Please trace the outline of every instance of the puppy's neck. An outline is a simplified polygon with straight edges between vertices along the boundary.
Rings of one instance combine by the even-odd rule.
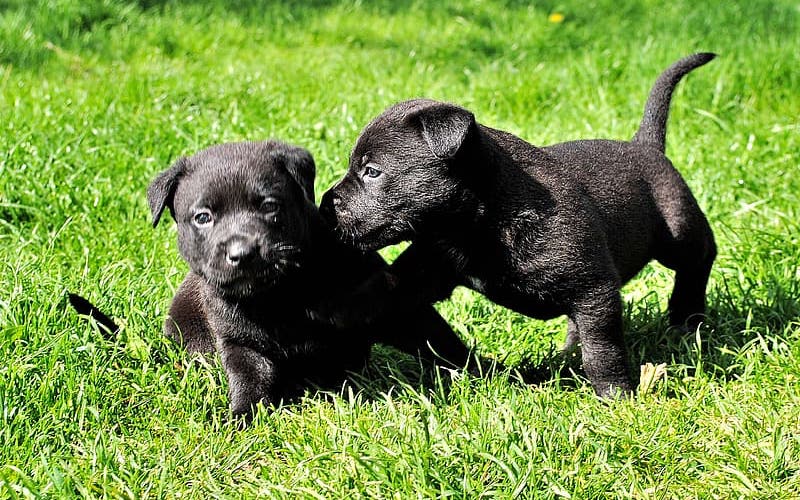
[[[513,211],[522,208],[527,212],[535,211],[543,214],[552,209],[553,203],[551,195],[546,188],[537,181],[534,168],[547,168],[555,162],[548,153],[509,133],[478,124],[474,138],[461,156],[463,164],[463,181],[465,197],[473,199],[472,206],[476,222],[494,220],[493,213]],[[524,207],[519,207],[506,201],[514,199],[523,199],[528,200]]]

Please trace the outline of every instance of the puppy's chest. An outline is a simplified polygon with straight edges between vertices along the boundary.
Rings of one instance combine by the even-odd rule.
[[[294,304],[265,304],[256,310],[228,309],[224,315],[219,316],[215,326],[218,334],[223,337],[230,337],[254,346],[262,352],[271,352],[277,355],[286,355],[320,348],[326,344],[326,340],[334,336],[334,328],[311,321],[307,316],[304,308]]]
[[[305,312],[300,315],[281,321],[275,321],[265,324],[257,325],[258,331],[253,333],[259,336],[261,340],[274,345],[281,350],[288,352],[300,351],[317,348],[318,346],[326,344],[326,340],[335,335],[334,328],[327,325],[323,325],[311,321],[305,317]]]

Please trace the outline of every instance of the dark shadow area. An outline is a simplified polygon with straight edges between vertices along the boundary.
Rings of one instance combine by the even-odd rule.
[[[800,320],[800,294],[796,288],[786,289],[785,284],[777,279],[764,280],[757,286],[742,287],[736,283],[737,290],[731,290],[733,284],[722,280],[708,293],[706,321],[696,330],[687,331],[681,328],[669,327],[665,314],[660,311],[645,310],[627,320],[626,336],[632,363],[638,371],[638,365],[649,362],[655,364],[664,363],[668,365],[684,367],[692,376],[700,360],[704,374],[728,381],[741,375],[743,366],[737,359],[738,354],[761,335],[781,335],[791,324]]]
[[[312,387],[302,396],[312,398],[325,398],[346,395],[350,389],[363,401],[382,401],[391,393],[402,393],[407,390],[448,400],[454,380],[466,377],[474,381],[499,378],[515,385],[529,387],[556,382],[563,388],[573,388],[582,383],[585,375],[580,367],[579,357],[575,355],[566,357],[556,350],[534,362],[525,362],[509,368],[493,360],[475,356],[467,369],[438,366],[386,346],[379,345],[373,348],[371,360],[363,370],[349,374],[344,383],[334,387]],[[282,406],[300,404],[300,397],[282,402]]]
[[[704,374],[723,380],[734,379],[741,375],[743,366],[737,358],[740,352],[763,335],[781,335],[791,324],[800,322],[800,292],[796,286],[787,290],[781,280],[772,279],[755,286],[734,290],[724,281],[708,293],[706,319],[697,331],[669,326],[666,312],[643,304],[626,304],[625,321],[625,335],[631,367],[631,377],[638,385],[640,365],[665,363],[693,375],[700,360]],[[509,375],[517,382],[529,385],[537,385],[557,380],[560,387],[573,388],[582,383],[587,383],[578,352],[562,353],[557,345],[552,345],[549,352],[535,359],[527,360],[510,368]]]
[[[699,328],[700,343],[697,332],[668,326],[665,312],[647,306],[650,302],[626,305],[625,328],[633,380],[638,383],[640,365],[665,363],[693,375],[701,358],[704,373],[721,380],[730,380],[740,375],[743,367],[736,359],[738,353],[761,334],[782,334],[790,324],[800,321],[800,295],[796,289],[788,290],[775,278],[758,286],[734,291],[723,281],[709,292],[707,319]],[[347,379],[327,387],[308,386],[294,397],[280,402],[279,406],[299,406],[304,398],[326,398],[346,395],[351,388],[363,401],[381,401],[390,393],[407,388],[422,394],[435,394],[447,399],[454,376],[480,378],[502,377],[515,384],[531,386],[554,382],[561,388],[571,389],[586,382],[578,353],[563,354],[555,344],[545,354],[510,367],[486,358],[475,361],[467,370],[436,367],[429,362],[382,345],[373,346],[371,359],[363,370],[348,375]],[[174,363],[187,357],[181,347],[165,338],[150,345],[150,359],[157,363]],[[107,331],[99,328],[102,339],[121,349],[120,339],[110,338]],[[205,361],[215,364],[216,356]],[[630,312],[635,304],[636,313]]]
[[[320,14],[322,10],[342,7],[353,10],[364,10],[389,16],[411,10],[422,12],[441,12],[453,18],[467,14],[476,21],[489,23],[493,20],[484,9],[456,2],[450,3],[429,2],[416,0],[362,0],[358,2],[335,0],[234,0],[230,1],[220,0],[138,0],[131,3],[137,6],[143,11],[163,12],[170,7],[190,7],[208,9],[209,12],[223,12],[238,16],[244,24],[251,23],[277,8],[291,13],[293,19],[300,20]],[[527,9],[531,5],[529,1],[521,0],[508,0],[504,2],[494,2],[497,7],[509,9]],[[536,5],[537,9],[543,13],[551,13],[559,4],[553,0]],[[633,6],[628,13],[641,15],[646,12],[643,7]]]
[[[796,32],[800,17],[793,6],[774,3],[767,8],[759,3],[732,3],[719,11],[725,22],[710,24],[702,10],[687,12],[676,26],[674,12],[661,16],[645,6],[635,3],[616,5],[602,2],[590,12],[549,1],[534,4],[538,21],[529,26],[531,31],[547,33],[550,28],[546,18],[549,13],[565,10],[568,16],[556,35],[533,39],[520,48],[503,35],[509,18],[497,19],[496,11],[530,13],[531,2],[511,0],[491,5],[430,2],[407,0],[363,0],[359,2],[340,2],[332,0],[249,1],[245,0],[165,0],[57,2],[32,2],[0,0],[0,8],[7,16],[0,25],[0,63],[20,68],[37,68],[52,60],[62,58],[79,60],[84,57],[103,59],[123,59],[149,36],[162,37],[162,41],[150,40],[150,44],[159,48],[168,56],[186,56],[180,49],[182,36],[190,36],[166,27],[159,35],[147,32],[154,20],[180,20],[192,26],[209,18],[234,19],[242,25],[266,34],[286,30],[307,34],[324,28],[311,21],[336,10],[357,18],[367,13],[382,19],[409,12],[419,15],[419,33],[436,32],[450,23],[465,23],[470,27],[447,40],[432,46],[413,37],[374,36],[374,30],[341,30],[329,44],[345,44],[354,48],[383,48],[404,51],[413,50],[426,58],[431,57],[443,64],[458,64],[469,67],[480,62],[501,61],[519,49],[538,60],[560,60],[595,43],[590,28],[601,24],[608,27],[608,36],[624,35],[630,26],[650,26],[652,30],[669,28],[691,33],[702,33],[711,39],[721,30],[729,30],[756,37],[766,34]],[[20,27],[35,35],[30,41],[19,36]],[[109,35],[122,47],[109,51]]]

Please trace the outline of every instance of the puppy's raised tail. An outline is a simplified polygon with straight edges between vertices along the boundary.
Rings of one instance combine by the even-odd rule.
[[[669,109],[673,91],[682,77],[694,69],[703,65],[715,58],[717,54],[711,53],[697,53],[681,59],[670,66],[659,76],[650,92],[645,106],[644,115],[639,128],[633,138],[632,142],[649,146],[657,149],[663,153],[665,149],[666,128]]]
[[[71,293],[68,293],[68,298],[71,305],[79,314],[91,317],[110,334],[116,334],[119,330],[119,326],[105,314],[87,300],[79,295]]]

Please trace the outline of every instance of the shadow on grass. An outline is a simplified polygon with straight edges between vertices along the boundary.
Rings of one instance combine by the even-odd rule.
[[[665,312],[655,306],[652,300],[628,305],[625,328],[633,379],[638,383],[640,365],[664,363],[687,376],[694,376],[699,368],[707,376],[722,380],[734,379],[742,374],[745,367],[741,358],[748,348],[768,337],[780,336],[800,320],[800,291],[795,283],[788,287],[780,279],[770,279],[751,286],[724,281],[708,294],[707,320],[696,330],[690,331],[669,326]],[[372,398],[378,398],[399,384],[428,390],[447,389],[435,372],[409,356],[399,358],[395,353],[382,355],[379,348],[376,358],[364,372],[354,377],[358,389]],[[557,381],[560,387],[573,388],[586,383],[578,353],[564,354],[554,344],[549,351],[538,357],[507,368],[498,365],[484,369],[484,375],[508,377],[514,382],[533,386]]]
[[[244,26],[267,27],[295,24],[300,30],[313,19],[338,6],[340,2],[328,0],[255,1],[237,0],[143,0],[132,2],[123,1],[74,1],[70,2],[0,2],[0,9],[5,15],[0,18],[0,65],[10,65],[16,68],[41,68],[52,60],[65,57],[74,61],[90,54],[101,59],[113,60],[120,57],[120,53],[107,51],[112,39],[131,39],[134,45],[144,46],[148,43],[143,33],[149,30],[153,20],[166,19],[171,22],[182,19],[196,23],[201,20],[213,29],[214,19],[236,18]],[[407,9],[411,1],[366,0],[368,6],[388,15]],[[19,36],[25,30],[30,36]],[[167,41],[164,51],[170,53]],[[173,33],[178,38],[187,34]]]
[[[687,332],[678,328],[669,327],[664,312],[645,308],[629,318],[626,337],[630,353],[631,364],[638,369],[638,365],[649,362],[654,364],[665,363],[669,366],[677,367],[691,376],[700,366],[706,375],[723,380],[734,379],[742,373],[744,366],[741,362],[742,355],[751,346],[765,337],[779,337],[800,319],[800,291],[795,283],[789,284],[776,278],[762,280],[759,284],[745,283],[723,280],[709,292],[706,321],[696,330]]]
[[[639,366],[645,363],[665,363],[679,374],[692,377],[701,366],[705,375],[722,381],[738,377],[746,367],[741,358],[747,349],[765,337],[780,336],[800,320],[800,285],[792,283],[788,286],[778,278],[749,285],[723,281],[709,292],[707,321],[696,331],[688,332],[668,326],[665,313],[658,308],[657,301],[644,299],[627,305],[625,330],[634,380],[638,382]],[[384,401],[388,394],[400,392],[412,394],[435,394],[435,399],[448,398],[453,381],[459,377],[500,377],[514,384],[533,386],[555,382],[562,388],[569,390],[586,383],[578,354],[564,356],[555,345],[539,357],[508,368],[483,358],[479,367],[468,372],[435,367],[429,362],[380,345],[373,349],[372,359],[364,369],[328,387],[311,387],[291,399],[282,401],[280,406],[294,406],[301,403],[303,398],[322,399],[345,395],[351,390],[357,393],[360,401]],[[187,357],[180,347],[165,338],[151,344],[148,350],[150,360],[158,364],[176,364]],[[113,339],[103,336],[104,340],[124,349],[124,339]],[[205,359],[210,366],[219,366],[215,355]]]
[[[264,12],[269,12],[276,8],[291,13],[293,19],[300,20],[319,14],[321,10],[347,6],[354,6],[354,2],[343,2],[339,0],[136,0],[135,4],[145,11],[153,10],[162,11],[169,6],[191,7],[207,9],[209,11],[222,12],[240,17],[243,22],[255,23],[263,20]],[[362,0],[358,2],[359,7],[390,15],[408,10],[412,7],[422,8],[426,10],[442,10],[447,6],[437,6],[434,2],[428,3],[411,0]]]

